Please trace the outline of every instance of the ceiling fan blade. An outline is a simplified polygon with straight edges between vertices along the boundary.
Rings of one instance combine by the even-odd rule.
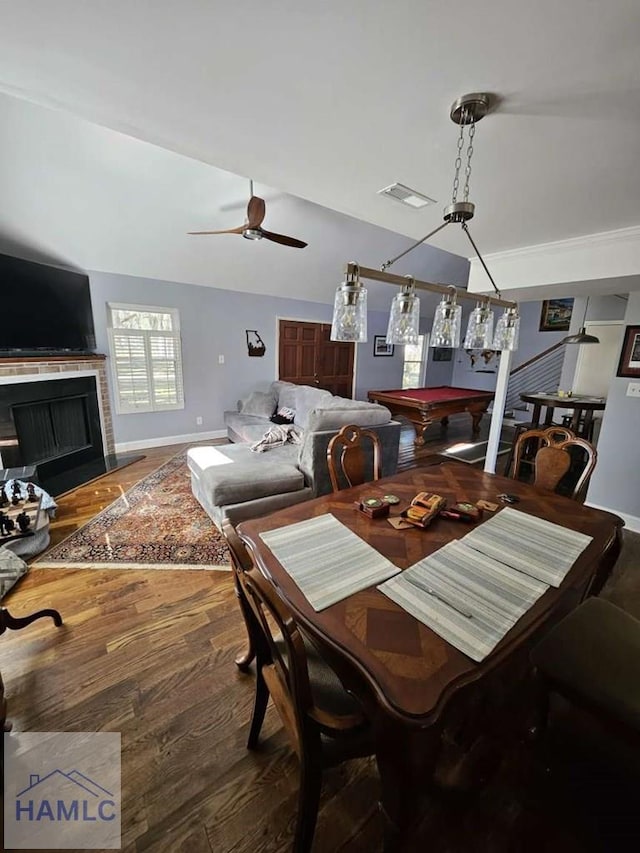
[[[274,242],[288,246],[298,248],[303,248],[307,246],[307,243],[292,237],[271,232],[261,229],[263,237]]]
[[[252,196],[248,203],[247,212],[247,228],[255,229],[259,227],[264,219],[265,215],[265,203],[263,199],[256,196]]]
[[[215,231],[209,231],[187,232],[190,235],[206,235],[229,234],[242,234],[247,226],[242,225],[234,229],[221,230]]]

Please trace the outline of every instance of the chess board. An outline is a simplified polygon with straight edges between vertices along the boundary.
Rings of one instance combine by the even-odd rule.
[[[21,499],[13,503],[11,496],[7,495],[8,503],[0,507],[0,546],[6,542],[34,535],[38,527],[41,509],[41,495],[33,501],[26,499]],[[24,512],[29,522],[25,529],[21,529],[19,518]],[[4,518],[8,518],[8,523],[2,524]],[[12,525],[12,529],[8,529]]]

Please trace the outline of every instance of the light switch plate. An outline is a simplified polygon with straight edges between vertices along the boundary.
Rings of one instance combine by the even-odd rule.
[[[221,354],[219,355],[218,356],[218,363],[221,365],[225,363],[225,356]]]
[[[640,382],[629,382],[627,388],[626,395],[633,397],[640,397]]]

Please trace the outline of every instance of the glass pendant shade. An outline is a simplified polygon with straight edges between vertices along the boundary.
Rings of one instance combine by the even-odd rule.
[[[464,349],[475,349],[488,350],[492,348],[493,344],[493,315],[489,304],[478,302],[470,315],[466,334],[463,345]]]
[[[462,311],[461,306],[457,305],[455,293],[444,295],[436,310],[429,344],[431,347],[456,348],[460,347],[461,325],[461,317]]]
[[[493,344],[491,349],[504,351],[505,350],[513,351],[517,350],[519,341],[519,335],[520,319],[517,307],[505,308],[504,312],[497,321]]]
[[[367,341],[367,291],[358,280],[348,280],[339,285],[336,290],[330,340],[359,343]]]
[[[413,285],[407,285],[394,298],[392,302],[386,338],[386,344],[417,344],[419,335],[419,322],[420,300],[414,293]]]

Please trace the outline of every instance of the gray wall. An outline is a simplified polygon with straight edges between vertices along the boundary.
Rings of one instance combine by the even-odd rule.
[[[585,321],[612,321],[624,319],[627,303],[623,298],[615,296],[590,296],[587,303],[587,297],[579,297],[575,299],[574,308],[572,315],[569,334],[578,333]],[[562,371],[559,387],[566,390],[570,390],[573,384],[580,346],[567,346]]]
[[[513,354],[512,365],[513,369],[552,346],[566,336],[567,332],[540,332],[539,328],[542,305],[541,301],[520,303],[519,307],[521,319],[519,347]],[[498,361],[495,356],[486,365],[482,358],[477,359],[475,365],[471,366],[469,356],[461,349],[454,354],[455,363],[452,379],[453,386],[473,388],[481,390],[495,390]],[[470,311],[474,306],[470,303],[464,306],[463,315],[462,334],[464,338]],[[494,325],[502,311],[498,308],[494,313]],[[483,373],[489,369],[491,373]]]
[[[640,398],[626,396],[628,383],[635,380],[615,376],[610,387],[598,442],[598,460],[587,495],[587,502],[602,506],[632,517],[631,522],[635,521],[635,529],[640,531]],[[624,318],[625,325],[640,325],[640,292],[630,294]]]
[[[116,302],[176,308],[180,311],[185,401],[184,410],[155,413],[116,414],[114,405],[114,435],[117,443],[140,441],[223,429],[223,411],[236,407],[236,401],[255,389],[264,388],[277,376],[277,319],[281,318],[331,322],[332,306],[305,301],[254,295],[233,291],[98,272],[91,272],[90,280],[98,352],[108,353],[106,302]],[[356,364],[356,396],[365,400],[367,389],[397,387],[401,381],[403,348],[397,347],[393,358],[373,357],[373,334],[386,334],[387,314],[369,312],[369,343],[357,345]],[[248,357],[245,334],[245,329],[257,329],[266,346],[266,355],[261,358]],[[218,355],[225,355],[225,364],[218,364]],[[196,417],[204,418],[201,426],[196,425]]]

